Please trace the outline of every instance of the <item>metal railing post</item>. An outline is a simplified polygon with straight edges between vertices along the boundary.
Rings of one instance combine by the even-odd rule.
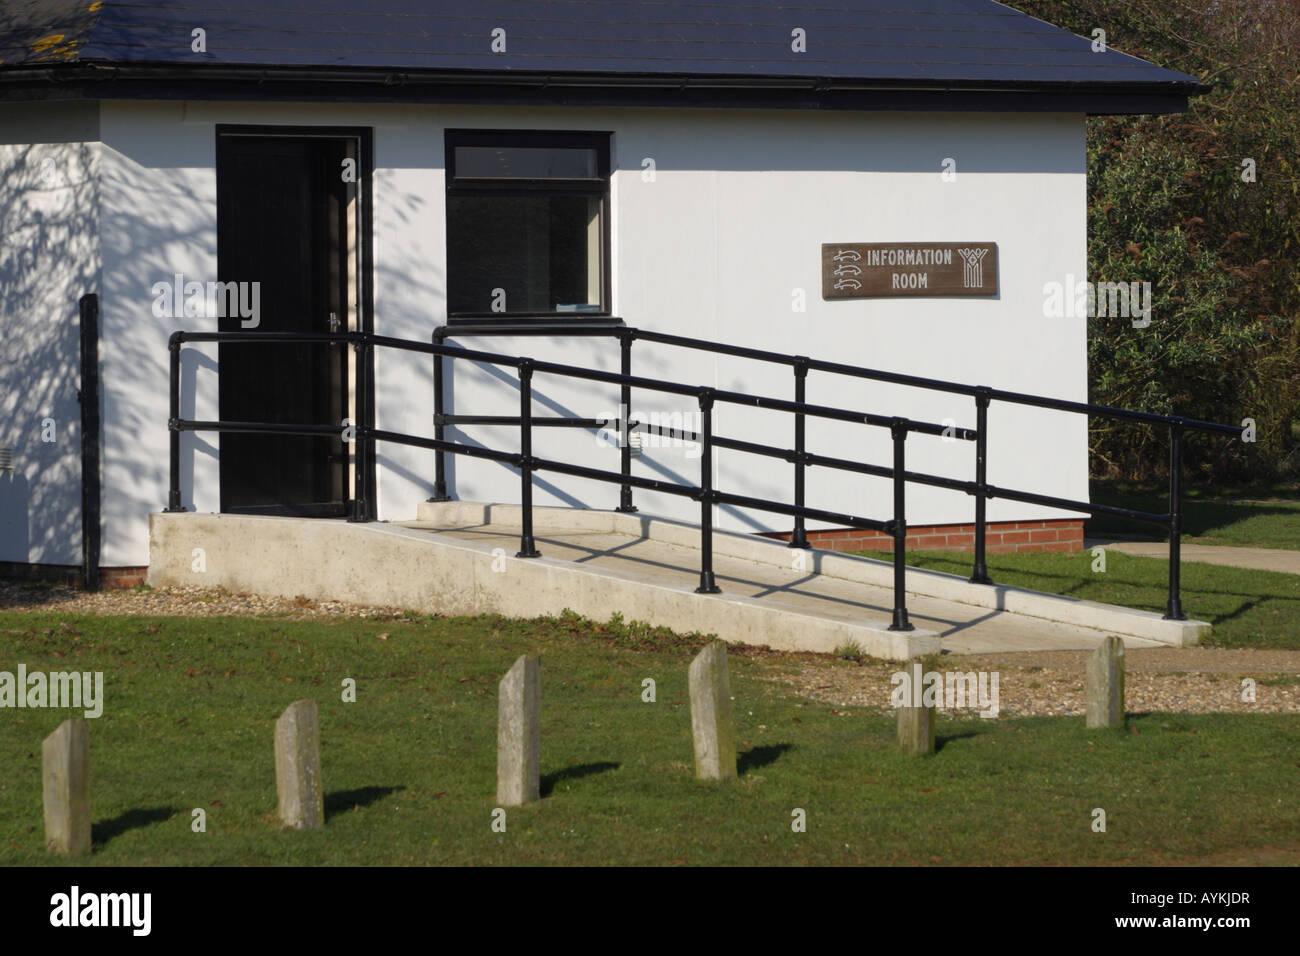
[[[894,631],[909,631],[915,629],[908,619],[906,603],[906,575],[905,552],[907,528],[905,514],[905,444],[908,432],[908,422],[904,419],[895,419],[891,427],[893,448],[894,517],[893,521],[894,553],[894,605],[892,622],[888,629]]]
[[[81,483],[82,583],[88,591],[97,591],[100,586],[101,531],[101,507],[102,503],[100,451],[101,417],[99,370],[99,299],[97,293],[88,293],[79,298],[80,367],[78,399],[80,405],[81,437],[80,457],[82,474]]]
[[[533,372],[532,359],[523,359],[518,366],[521,430],[520,440],[521,450],[520,459],[522,524],[520,549],[515,556],[521,558],[531,558],[540,557],[533,534],[532,485],[532,442],[531,383]]]
[[[170,393],[169,398],[169,484],[168,505],[164,512],[183,512],[187,510],[182,504],[180,485],[180,380],[180,352],[184,334],[178,331],[173,333],[169,338]]]
[[[795,412],[795,443],[794,504],[801,509],[805,504],[805,416],[803,412]],[[795,377],[795,401],[801,403],[806,402],[806,385],[809,358],[798,355],[793,366]],[[801,514],[795,517],[794,527],[788,547],[798,549],[810,549],[806,533],[805,519]]]
[[[992,584],[986,565],[987,437],[988,410],[990,403],[990,389],[982,386],[976,396],[976,472],[974,560],[972,574],[969,580],[973,583]]]
[[[365,454],[364,461],[365,466],[363,478],[365,491],[364,500],[364,521],[378,521],[377,472],[377,443],[374,436],[376,420],[375,409],[377,405],[374,392],[375,381],[374,366],[375,346],[372,333],[366,332],[364,343],[364,351],[366,362],[365,382],[366,386],[365,404],[366,416],[364,423],[363,437]]]
[[[1179,421],[1170,425],[1170,492],[1169,515],[1169,591],[1167,609],[1163,619],[1176,620],[1187,620],[1181,606],[1180,591],[1180,547],[1182,507],[1181,502],[1181,451],[1183,427]]]
[[[434,400],[434,438],[439,441],[445,440],[444,371],[444,356],[435,353],[433,374]],[[435,471],[434,494],[426,501],[433,502],[445,502],[451,500],[447,492],[446,467],[446,453],[438,448],[435,452]],[[440,326],[433,333],[431,342],[435,345],[442,345],[445,337],[445,326]]]
[[[352,344],[356,370],[356,403],[352,457],[354,468],[354,482],[352,512],[348,520],[352,522],[367,522],[366,455],[366,441],[368,405],[366,400],[367,392],[368,351],[364,333],[354,333]]]
[[[615,511],[625,513],[633,513],[639,511],[633,503],[632,488],[629,481],[631,474],[631,447],[630,443],[631,425],[631,386],[625,382],[620,385],[620,435],[621,439],[620,466],[623,479],[620,489],[620,502]],[[634,330],[626,329],[619,332],[620,346],[620,361],[621,375],[631,376],[631,347],[635,335]]]
[[[713,486],[712,465],[713,438],[712,433],[712,412],[714,404],[714,391],[710,388],[702,388],[698,399],[701,415],[701,441],[702,445],[701,464],[701,562],[700,583],[696,593],[720,593],[721,589],[717,586],[713,570],[712,511],[713,504],[712,499]]]

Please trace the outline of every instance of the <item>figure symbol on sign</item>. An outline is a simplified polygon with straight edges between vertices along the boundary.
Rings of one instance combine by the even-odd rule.
[[[851,289],[854,290],[859,290],[863,287],[860,282],[854,279],[842,278],[834,284],[833,288],[837,290]]]
[[[855,265],[846,263],[838,266],[833,273],[836,276],[850,275],[855,276],[861,275],[861,268]]]
[[[979,288],[983,287],[982,260],[989,250],[985,249],[957,249],[958,255],[963,259],[963,287],[968,288]]]
[[[832,257],[836,262],[857,262],[861,260],[861,254],[852,250],[839,250],[836,255]]]

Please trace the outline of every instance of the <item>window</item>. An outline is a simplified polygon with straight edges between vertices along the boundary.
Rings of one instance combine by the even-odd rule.
[[[449,316],[457,318],[517,317],[524,316],[609,317],[608,248],[609,133],[449,130],[446,135],[447,177],[447,283]]]

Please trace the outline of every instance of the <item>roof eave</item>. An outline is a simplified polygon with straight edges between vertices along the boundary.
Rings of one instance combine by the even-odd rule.
[[[81,62],[0,67],[0,99],[91,98],[334,100],[445,102],[561,102],[606,106],[621,101],[635,105],[734,106],[853,109],[989,109],[996,103],[1001,109],[1043,111],[1052,104],[1067,112],[1104,113],[1161,113],[1185,111],[1188,98],[1211,89],[1198,81],[1138,82],[1091,82],[846,79],[824,77],[621,74],[422,70],[147,63]]]

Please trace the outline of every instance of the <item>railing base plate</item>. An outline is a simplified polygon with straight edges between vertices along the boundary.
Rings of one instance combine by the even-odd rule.
[[[702,571],[700,578],[700,584],[695,590],[696,593],[707,594],[712,594],[721,593],[721,588],[716,585],[716,580],[712,571]]]

